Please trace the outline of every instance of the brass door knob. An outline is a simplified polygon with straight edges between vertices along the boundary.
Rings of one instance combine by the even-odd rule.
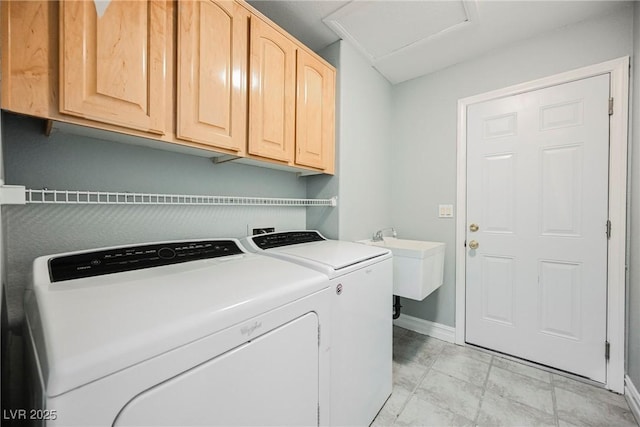
[[[471,224],[470,224],[469,228],[471,232],[476,232],[480,229],[479,228],[478,224],[474,223],[473,223]]]
[[[469,243],[469,247],[472,249],[477,249],[479,247],[479,243],[477,241],[473,240],[472,239]]]

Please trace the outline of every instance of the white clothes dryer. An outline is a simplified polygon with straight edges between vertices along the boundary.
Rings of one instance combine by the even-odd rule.
[[[33,403],[41,423],[50,426],[139,425],[309,425],[328,424],[329,396],[330,289],[326,276],[312,270],[280,260],[247,253],[235,239],[168,242],[76,252],[38,258],[34,261],[32,285],[24,297],[33,384]]]
[[[392,254],[388,249],[358,243],[325,239],[318,231],[288,231],[251,236],[243,240],[247,249],[314,269],[329,276],[332,291],[331,374],[331,426],[365,426],[371,423],[392,392],[392,315],[391,308],[393,287]]]

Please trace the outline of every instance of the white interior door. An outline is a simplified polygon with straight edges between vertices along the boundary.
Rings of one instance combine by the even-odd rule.
[[[605,362],[607,278],[607,241],[606,228],[608,207],[609,73],[598,76],[468,106],[467,126],[466,341],[481,346],[574,373],[603,383],[606,379]]]

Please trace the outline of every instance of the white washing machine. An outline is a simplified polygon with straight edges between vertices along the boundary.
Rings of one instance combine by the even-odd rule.
[[[392,392],[392,319],[391,308],[393,287],[392,256],[390,250],[357,243],[325,239],[318,231],[290,231],[249,236],[243,241],[247,249],[309,267],[325,274],[330,278],[332,299],[331,366],[331,426],[365,426],[371,423]]]
[[[328,423],[329,398],[330,290],[327,277],[315,271],[280,260],[247,253],[235,239],[157,243],[71,253],[37,258],[34,263],[32,288],[25,293],[25,306],[33,383],[34,410],[26,416],[50,426],[131,425],[208,425],[315,425]]]

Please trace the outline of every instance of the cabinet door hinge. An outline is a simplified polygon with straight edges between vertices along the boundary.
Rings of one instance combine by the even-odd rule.
[[[611,221],[609,220],[607,220],[606,225],[606,235],[607,239],[610,239],[611,237]]]
[[[608,103],[608,113],[609,115],[613,115],[614,98],[610,97]]]
[[[607,341],[605,341],[605,359],[608,360],[610,359],[610,343]]]

